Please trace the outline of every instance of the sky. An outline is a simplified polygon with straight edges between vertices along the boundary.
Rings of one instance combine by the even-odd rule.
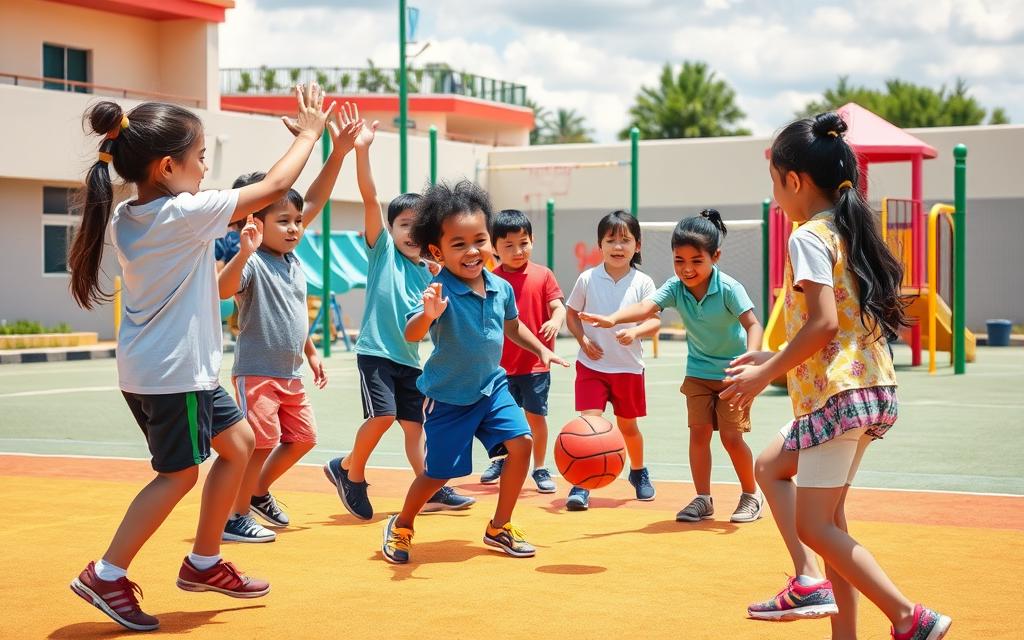
[[[962,77],[984,107],[1004,106],[1012,123],[1024,123],[1024,0],[847,0],[843,2],[780,0],[408,0],[421,11],[417,41],[431,44],[413,63],[444,62],[456,69],[526,85],[528,96],[550,110],[569,107],[584,115],[596,141],[610,143],[627,123],[628,110],[641,86],[654,86],[665,62],[704,61],[736,90],[738,106],[747,114],[742,124],[761,136],[770,134],[845,74],[853,84],[881,88],[886,79],[897,78],[938,88]],[[237,0],[220,29],[220,66],[365,66],[367,58],[384,67],[397,67],[397,0]]]

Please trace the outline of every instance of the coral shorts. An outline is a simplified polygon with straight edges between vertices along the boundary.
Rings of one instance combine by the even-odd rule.
[[[260,376],[238,376],[233,378],[238,403],[255,434],[255,449],[273,448],[276,444],[293,442],[316,443],[316,424],[311,404],[300,379],[277,378]]]

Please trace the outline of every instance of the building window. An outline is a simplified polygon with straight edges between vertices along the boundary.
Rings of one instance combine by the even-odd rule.
[[[64,275],[68,274],[67,255],[76,227],[80,222],[80,213],[72,206],[73,189],[62,187],[43,187],[43,275]]]
[[[54,78],[82,82],[89,82],[88,65],[89,51],[50,44],[43,44],[43,77]],[[85,93],[91,92],[87,87],[68,85],[64,83],[48,81],[42,86],[47,89]]]

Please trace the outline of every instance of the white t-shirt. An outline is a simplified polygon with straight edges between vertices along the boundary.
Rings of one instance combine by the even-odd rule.
[[[810,231],[802,228],[794,231],[790,237],[788,244],[789,253],[793,270],[793,283],[797,284],[803,281],[808,281],[831,287],[834,286],[833,274],[834,258],[822,239]]]
[[[602,264],[581,273],[571,293],[566,301],[566,305],[576,311],[602,315],[609,315],[623,308],[642,301],[654,294],[656,290],[654,282],[648,275],[633,269],[616,283]],[[592,361],[581,349],[578,354],[578,360],[590,369],[606,373],[642,373],[644,368],[641,340],[636,340],[629,346],[620,345],[614,336],[620,330],[635,327],[637,323],[619,324],[612,328],[598,328],[584,323],[583,329],[586,336],[603,350],[603,358]]]
[[[123,391],[139,394],[166,394],[217,389],[222,355],[221,326],[213,242],[224,235],[238,199],[237,189],[164,197],[142,205],[130,205],[127,200],[116,207],[111,224],[111,237],[123,274],[123,311],[117,351],[119,385]]]

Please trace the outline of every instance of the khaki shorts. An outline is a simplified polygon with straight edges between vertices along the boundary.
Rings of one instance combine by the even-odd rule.
[[[866,434],[867,428],[852,429],[821,444],[799,450],[798,467],[796,483],[799,488],[838,488],[851,484],[855,476],[867,446],[874,438]]]
[[[687,376],[679,390],[686,396],[689,426],[713,425],[714,430],[733,430],[745,433],[751,431],[751,424],[749,410],[730,407],[728,402],[719,399],[719,394],[728,386],[724,381],[703,379]]]

